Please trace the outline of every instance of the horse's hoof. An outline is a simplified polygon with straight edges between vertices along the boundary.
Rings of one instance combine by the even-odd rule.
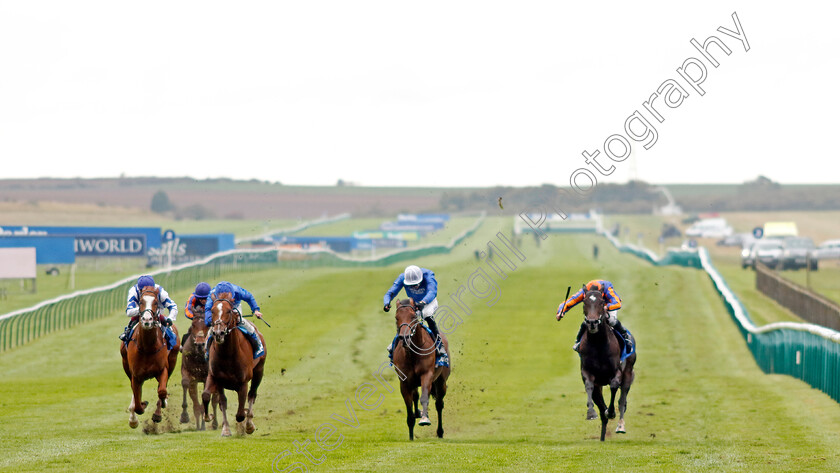
[[[227,427],[223,427],[221,434],[222,437],[229,437],[231,436],[231,432],[229,428]]]
[[[416,418],[420,418],[421,416],[421,412],[418,408],[418,410],[415,410],[414,417]]]
[[[616,433],[621,434],[626,434],[626,430],[625,430],[621,428],[617,428],[616,431]]]
[[[236,422],[239,423],[245,420],[245,415],[238,415],[234,418],[236,418]]]
[[[180,418],[180,423],[183,424],[189,423],[190,419],[188,414],[183,412]]]
[[[211,427],[213,430],[217,430],[218,428],[218,423],[216,419],[214,418],[212,422]]]
[[[162,415],[158,414],[153,414],[152,417],[153,422],[158,423],[160,423],[162,420]]]
[[[428,417],[423,417],[419,420],[418,424],[421,426],[427,426],[431,425],[431,422]]]
[[[248,434],[253,434],[256,429],[255,425],[249,420],[246,424],[245,432]]]
[[[616,416],[615,412],[613,411],[608,411],[607,415],[608,419],[614,419]]]
[[[139,420],[130,420],[129,423],[130,428],[135,429],[139,426]]]
[[[442,430],[438,430],[437,433],[438,438],[443,438],[444,431],[441,429]]]
[[[586,420],[594,420],[598,418],[597,414],[593,412],[589,412],[588,414],[587,412]]]

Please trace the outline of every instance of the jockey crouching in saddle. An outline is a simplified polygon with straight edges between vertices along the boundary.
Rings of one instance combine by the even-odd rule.
[[[203,317],[207,302],[211,289],[209,284],[205,282],[201,282],[196,285],[194,292],[190,296],[185,305],[184,310],[184,314],[187,319],[193,320],[196,315]],[[191,325],[184,337],[184,341],[191,333],[192,327]]]
[[[585,289],[583,288],[576,293],[558,307],[558,311],[556,317],[558,321],[574,306],[583,301],[586,291],[599,290],[604,298],[606,303],[609,324],[613,327],[621,334],[625,341],[628,352],[632,347],[632,342],[626,330],[617,318],[617,312],[622,306],[620,297],[617,294],[614,287],[610,281],[604,280],[592,280],[586,284]],[[582,322],[573,347],[575,351],[579,350],[581,338],[586,328],[586,322]]]
[[[392,286],[386,293],[384,297],[384,311],[389,312],[391,302],[401,289],[405,290],[406,295],[414,301],[419,313],[428,325],[433,337],[436,341],[440,338],[438,328],[434,319],[434,313],[439,305],[436,298],[437,292],[437,283],[431,270],[410,265],[397,277]],[[448,364],[448,356],[442,343],[437,343],[438,362]],[[393,341],[387,350],[391,356],[394,346]]]
[[[262,319],[262,314],[254,297],[250,292],[241,287],[226,281],[219,282],[208,295],[212,302],[205,304],[205,324],[210,327],[205,347],[205,359],[209,359],[209,351],[213,338],[210,334],[212,333],[212,308],[213,304],[217,299],[217,294],[230,293],[233,298],[233,309],[239,317],[238,327],[244,329],[253,348],[254,352],[253,358],[256,359],[264,354],[264,348],[253,324],[241,316],[240,306],[242,301],[245,301],[250,307],[255,317]]]
[[[174,333],[170,328],[176,319],[177,315],[177,305],[169,296],[166,290],[161,286],[156,284],[152,276],[146,275],[140,277],[135,285],[129,288],[127,300],[126,316],[131,318],[123,333],[118,337],[126,344],[129,340],[129,335],[132,329],[138,322],[140,316],[138,303],[142,289],[149,286],[154,287],[158,290],[158,300],[160,307],[166,308],[169,312],[167,317],[160,313],[155,315],[159,317],[161,328],[167,340],[168,349],[175,345],[176,337]]]

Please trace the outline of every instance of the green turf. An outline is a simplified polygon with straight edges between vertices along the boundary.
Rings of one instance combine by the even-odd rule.
[[[255,409],[256,433],[221,439],[218,431],[197,432],[178,424],[181,394],[178,373],[170,383],[170,407],[157,435],[143,435],[149,413],[137,431],[127,427],[130,387],[121,368],[116,337],[126,320],[118,312],[88,325],[49,335],[0,356],[0,471],[270,471],[277,456],[307,442],[319,465],[296,453],[277,462],[277,472],[299,460],[311,471],[399,471],[418,468],[439,471],[837,471],[840,466],[840,411],[830,397],[790,377],[764,375],[757,367],[705,274],[695,269],[654,267],[628,254],[619,254],[602,239],[600,260],[589,260],[594,236],[551,236],[538,247],[527,238],[520,249],[527,259],[498,283],[499,299],[491,306],[468,292],[462,299],[471,312],[450,335],[453,368],[444,413],[445,439],[436,439],[432,427],[417,428],[417,440],[409,443],[402,400],[397,392],[386,392],[372,374],[387,358],[384,350],[395,330],[393,314],[381,312],[381,297],[404,264],[377,269],[274,270],[225,276],[255,292],[273,329],[260,326],[267,339],[266,374]],[[606,443],[598,442],[598,421],[585,421],[585,399],[576,354],[570,349],[581,313],[577,307],[559,324],[553,317],[567,285],[576,286],[597,276],[613,280],[625,304],[619,315],[638,340],[637,380],[630,392],[626,435],[614,435],[615,421],[611,422]],[[440,285],[440,304],[452,305],[449,295],[485,264],[472,256],[500,231],[509,231],[509,219],[492,219],[450,255],[439,255],[415,261],[436,271]],[[367,382],[380,387],[381,405],[364,411],[355,400],[355,391]],[[329,440],[342,442],[327,452],[315,445],[316,430],[328,423],[338,429]],[[385,382],[396,387],[396,375],[387,371]],[[153,385],[147,381],[143,394],[152,400]],[[172,295],[182,304],[187,292]]]

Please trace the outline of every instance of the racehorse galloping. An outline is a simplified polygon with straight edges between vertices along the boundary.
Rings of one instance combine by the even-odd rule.
[[[412,299],[399,300],[395,313],[396,324],[399,338],[393,350],[393,363],[399,374],[401,391],[406,407],[410,441],[414,439],[415,418],[420,417],[419,426],[431,425],[428,415],[429,394],[434,396],[438,418],[437,437],[443,438],[442,413],[447,387],[446,383],[451,371],[449,366],[436,367],[434,341],[432,337],[422,325],[416,313],[416,307]],[[449,353],[448,340],[441,334],[442,341],[447,353]],[[422,413],[418,409],[418,399],[422,407]],[[422,394],[418,395],[417,387],[422,389]]]
[[[198,383],[205,383],[208,372],[208,362],[204,357],[204,350],[208,329],[204,321],[204,306],[196,306],[195,311],[197,315],[193,318],[189,332],[182,338],[182,366],[181,370],[183,394],[181,423],[189,423],[187,396],[188,392],[192,401],[197,430],[205,430],[205,426],[203,404],[199,402],[197,389]],[[218,401],[218,394],[213,394],[212,399],[213,408],[212,425],[213,430],[218,427],[216,412]]]
[[[158,382],[158,398],[157,407],[151,419],[156,423],[162,420],[161,408],[165,408],[168,394],[166,387],[169,377],[175,368],[179,347],[178,343],[169,351],[161,328],[160,315],[161,307],[158,301],[159,291],[153,286],[146,286],[141,291],[138,300],[140,318],[128,342],[123,342],[120,349],[124,370],[131,382],[132,398],[129,407],[130,416],[129,421],[130,428],[135,428],[140,424],[136,414],[143,414],[148,403],[142,400],[142,386],[145,380],[155,378]],[[172,330],[177,334],[176,326],[171,326]]]
[[[625,359],[622,367],[621,356],[621,346],[618,338],[610,326],[603,296],[600,290],[587,291],[584,285],[585,296],[584,301],[584,315],[587,328],[581,340],[580,348],[581,374],[587,393],[588,419],[595,419],[593,402],[599,407],[601,423],[601,433],[600,440],[604,442],[608,418],[615,418],[614,402],[616,391],[621,388],[619,403],[620,417],[616,433],[625,433],[624,417],[629,389],[634,379],[634,366],[636,359],[635,352]],[[607,409],[601,387],[609,385],[611,392],[609,408]],[[635,338],[632,343],[635,347]]]
[[[238,423],[247,419],[245,430],[249,435],[256,429],[253,420],[253,407],[256,397],[257,390],[262,380],[266,356],[265,352],[257,359],[252,358],[254,353],[251,344],[243,333],[237,328],[239,313],[234,311],[233,294],[226,292],[215,295],[216,299],[212,304],[212,334],[214,338],[209,355],[209,372],[202,397],[205,414],[204,421],[210,421],[207,412],[212,393],[218,393],[223,420],[221,436],[231,436],[226,413],[227,399],[224,393],[225,388],[237,392],[239,403],[235,418]],[[248,405],[247,414],[244,407],[247,392]],[[262,334],[257,331],[257,335],[266,346]]]

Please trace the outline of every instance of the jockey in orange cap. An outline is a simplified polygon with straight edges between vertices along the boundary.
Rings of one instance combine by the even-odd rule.
[[[626,330],[617,318],[617,312],[622,306],[620,297],[617,294],[611,282],[606,280],[592,280],[586,284],[585,289],[583,288],[576,293],[558,307],[557,320],[560,320],[566,312],[579,303],[583,301],[586,291],[595,290],[600,290],[605,300],[608,314],[608,322],[613,327],[623,336],[629,350],[632,346],[632,342]],[[576,352],[579,347],[581,338],[583,333],[586,328],[585,322],[582,322],[573,348]]]

